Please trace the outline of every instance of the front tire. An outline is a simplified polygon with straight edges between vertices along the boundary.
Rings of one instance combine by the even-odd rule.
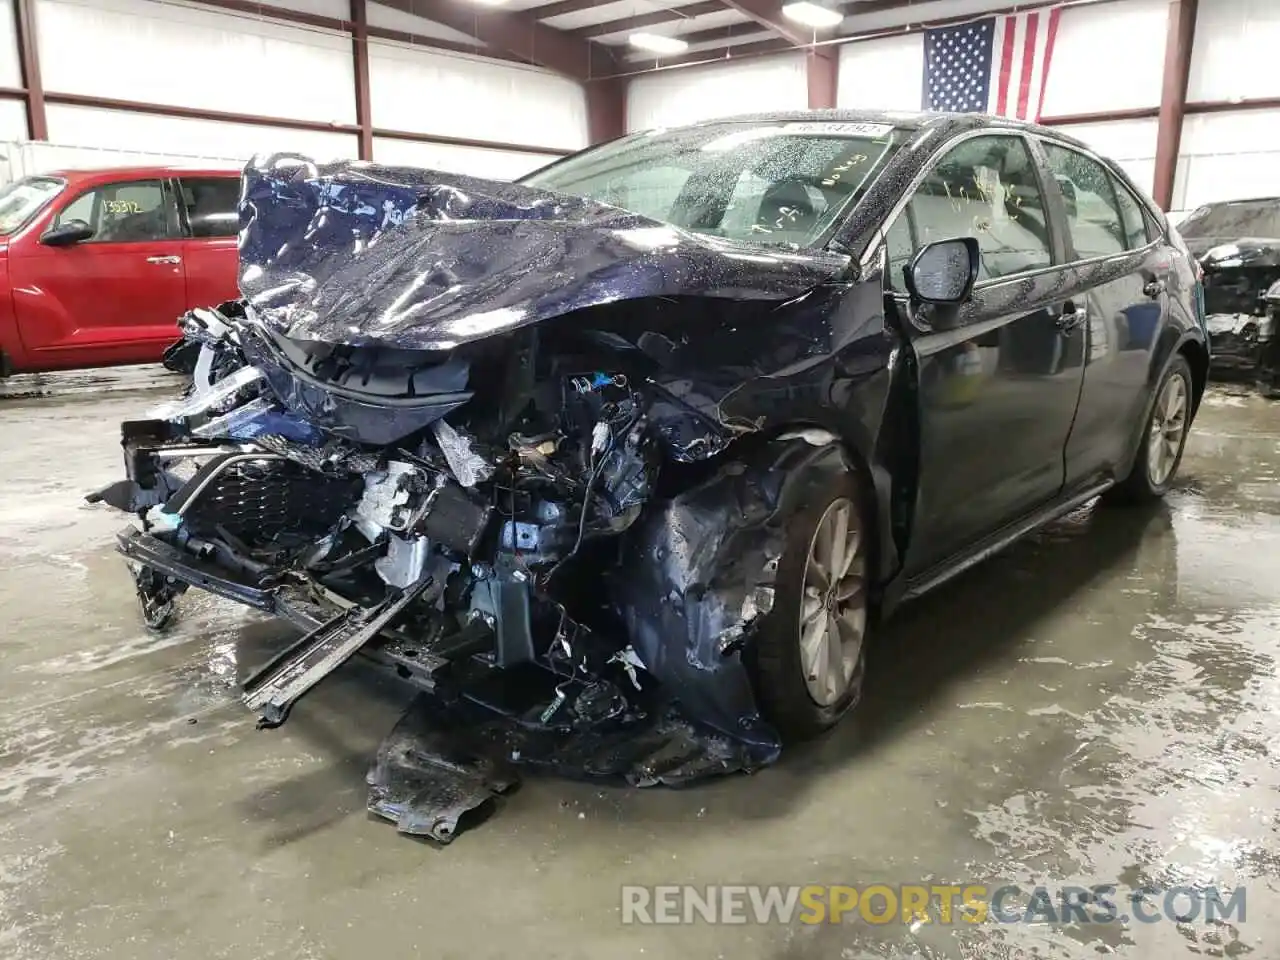
[[[1160,383],[1130,474],[1108,493],[1108,499],[1124,503],[1148,502],[1163,497],[1173,482],[1182,458],[1191,421],[1194,386],[1190,367],[1185,357],[1177,355],[1168,367]]]
[[[808,504],[788,521],[785,546],[777,570],[774,605],[756,640],[756,689],[764,712],[787,741],[809,738],[832,726],[859,701],[865,668],[868,616],[869,552],[871,528],[856,479],[847,472],[815,490]]]

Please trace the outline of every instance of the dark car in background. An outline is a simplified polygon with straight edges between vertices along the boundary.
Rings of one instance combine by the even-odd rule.
[[[237,251],[239,171],[158,167],[131,167],[94,170],[66,170],[31,176],[0,187],[0,374],[157,361],[178,336],[177,318],[191,308],[237,297]]]
[[[422,170],[272,157],[248,167],[243,188],[239,302],[193,313],[186,330],[201,347],[191,393],[168,409],[122,427],[127,478],[94,495],[138,518],[120,534],[149,624],[162,626],[182,590],[206,590],[292,621],[305,635],[249,680],[244,700],[267,727],[283,723],[296,700],[358,651],[424,690],[423,705],[385,741],[370,777],[370,807],[408,831],[451,840],[461,812],[510,784],[512,762],[651,784],[768,764],[784,742],[829,728],[859,701],[871,622],[1040,526],[1098,497],[1149,501],[1170,489],[1204,386],[1209,361],[1197,307],[1194,262],[1161,213],[1115,165],[1054,130],[985,117],[829,112],[758,116],[625,137],[564,159],[513,185]]]
[[[1274,392],[1280,385],[1280,342],[1277,338],[1277,317],[1280,313],[1280,197],[1215,202],[1196,209],[1176,227],[1201,264],[1203,275],[1206,323],[1211,342],[1212,363],[1215,370],[1243,372],[1256,378],[1264,392]]]

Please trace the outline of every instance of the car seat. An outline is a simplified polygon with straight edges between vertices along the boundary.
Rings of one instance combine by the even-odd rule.
[[[753,232],[768,233],[790,241],[799,242],[808,236],[817,225],[818,215],[805,185],[799,181],[788,180],[776,183],[769,187],[763,195],[758,209]]]

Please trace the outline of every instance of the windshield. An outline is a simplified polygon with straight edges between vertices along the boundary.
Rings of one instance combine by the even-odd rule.
[[[812,246],[838,216],[855,204],[904,139],[903,131],[890,124],[855,122],[777,122],[761,123],[723,122],[633,135],[567,159],[526,177],[521,183],[558,192],[583,196],[699,233],[726,238],[797,247]]]
[[[54,196],[64,187],[64,182],[58,179],[43,177],[29,177],[0,187],[0,235],[11,234],[23,226]]]
[[[1280,200],[1256,200],[1206,205],[1197,209],[1178,225],[1179,233],[1186,238],[1242,238],[1247,237],[1280,238]]]

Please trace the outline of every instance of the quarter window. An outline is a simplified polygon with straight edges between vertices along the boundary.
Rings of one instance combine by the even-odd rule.
[[[1147,224],[1147,218],[1139,201],[1120,181],[1113,177],[1112,181],[1124,225],[1127,247],[1131,249],[1137,249],[1146,245],[1150,239]]]
[[[232,237],[237,235],[239,230],[239,179],[228,177],[188,178],[184,177],[181,182],[182,198],[191,232],[193,237]]]
[[[1127,229],[1115,180],[1103,164],[1072,149],[1048,142],[1044,145],[1052,173],[1059,185],[1065,201],[1068,226],[1076,255],[1083,259],[1117,254],[1129,249],[1141,223],[1140,212],[1131,229]]]
[[[981,136],[961,143],[945,155],[929,173],[888,233],[891,287],[902,290],[902,267],[917,247],[936,241],[967,236],[977,239],[980,251],[979,280],[999,278],[1048,266],[1053,262],[1042,193],[1031,154],[1021,136]]]
[[[911,261],[917,246],[912,234],[908,207],[897,219],[887,233],[886,242],[889,276],[888,278],[891,289],[904,291],[904,271]]]
[[[108,184],[91,190],[79,196],[59,214],[55,223],[60,226],[74,220],[83,220],[95,231],[89,242],[142,242],[163,239],[177,234],[175,210],[160,179]]]

